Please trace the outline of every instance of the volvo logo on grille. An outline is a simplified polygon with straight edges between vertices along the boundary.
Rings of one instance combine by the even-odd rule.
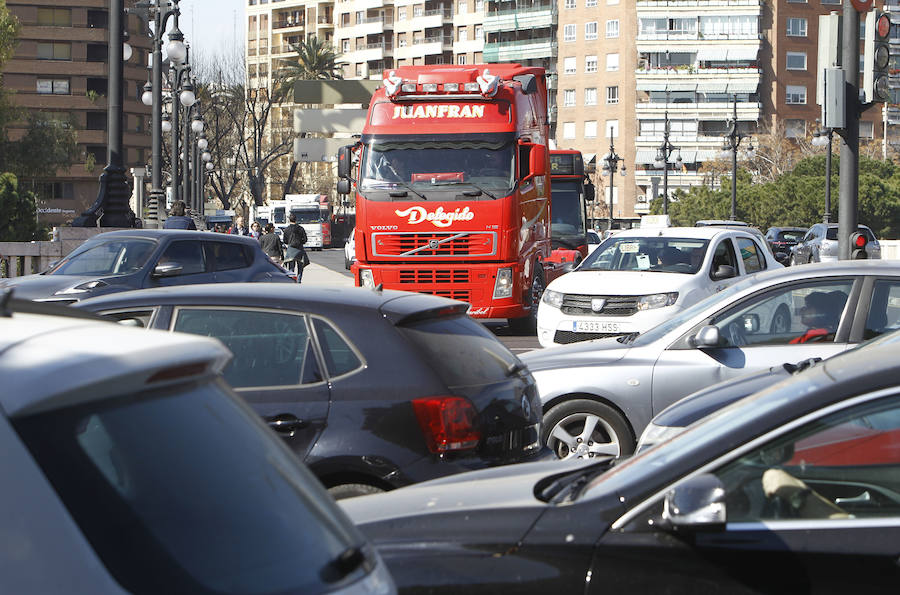
[[[439,241],[435,239],[431,239],[430,241],[429,239],[428,245],[430,249],[434,250],[438,249],[440,245]]]
[[[602,311],[607,301],[606,299],[602,298],[592,298],[591,303],[591,310],[594,312],[598,312]]]

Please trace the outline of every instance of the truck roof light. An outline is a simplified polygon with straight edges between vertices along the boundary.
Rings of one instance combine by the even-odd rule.
[[[477,79],[482,95],[486,97],[493,97],[496,93],[498,89],[499,79],[498,77],[490,74],[488,69],[485,69],[482,75],[478,76]]]
[[[426,83],[424,84],[423,85],[423,91],[426,92],[437,92],[439,86],[435,83]]]
[[[383,83],[389,96],[394,96],[400,89],[402,78],[397,75],[395,71],[388,71],[387,77],[383,79]]]
[[[401,87],[401,91],[407,93],[411,93],[416,91],[416,83],[403,83]]]
[[[459,83],[445,83],[443,86],[443,90],[447,92],[458,92],[459,90]]]
[[[468,82],[470,83],[465,83],[464,88],[465,92],[479,92],[480,90],[479,84],[476,82]]]

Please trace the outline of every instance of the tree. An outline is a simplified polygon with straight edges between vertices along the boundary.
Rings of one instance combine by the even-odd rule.
[[[9,173],[1,173],[0,178],[0,241],[13,241],[17,242],[42,240],[46,238],[46,233],[44,229],[39,227],[37,221],[36,199],[33,193],[20,191],[16,175]]]
[[[319,80],[342,79],[341,70],[337,63],[338,55],[330,43],[324,42],[314,36],[295,44],[290,45],[297,54],[296,58],[288,61],[280,68],[277,74],[278,80],[273,87],[275,89],[274,94],[278,99],[292,101],[294,82],[300,80]]]

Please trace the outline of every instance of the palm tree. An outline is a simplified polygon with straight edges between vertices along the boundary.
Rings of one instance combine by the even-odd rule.
[[[292,91],[295,81],[302,80],[319,80],[342,79],[341,68],[337,63],[338,55],[331,44],[320,40],[313,36],[296,44],[291,44],[292,49],[297,53],[297,57],[289,61],[279,69],[275,95],[281,99],[287,98]]]

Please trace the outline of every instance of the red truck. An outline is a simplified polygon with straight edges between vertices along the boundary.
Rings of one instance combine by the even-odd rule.
[[[513,64],[484,64],[467,66],[439,65],[399,67],[389,71],[372,98],[360,142],[340,150],[338,193],[349,194],[354,181],[356,196],[356,263],[353,270],[357,285],[423,292],[470,302],[473,318],[507,318],[514,327],[535,329],[537,306],[546,284],[545,263],[550,254],[550,194],[546,82],[544,69]]]
[[[586,219],[586,203],[594,200],[595,189],[589,178],[585,176],[585,171],[582,154],[576,150],[555,149],[550,151],[550,173],[552,193],[552,213],[551,230],[552,252],[547,264],[547,281],[551,281],[560,274],[566,272],[579,263],[588,254]]]

